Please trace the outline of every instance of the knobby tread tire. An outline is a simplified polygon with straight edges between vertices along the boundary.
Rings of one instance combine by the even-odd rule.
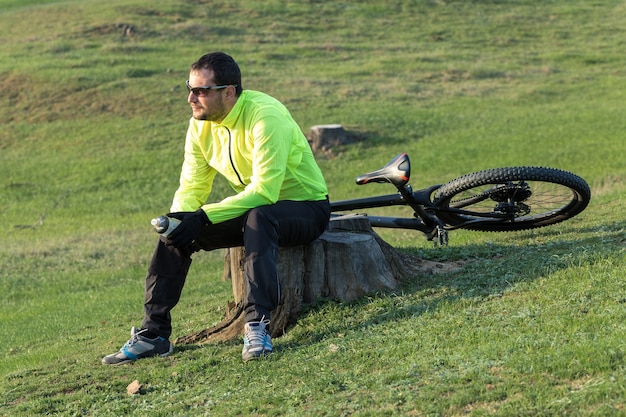
[[[444,209],[462,206],[464,213],[459,213],[442,211],[437,213],[438,217],[448,225],[458,226],[469,221],[476,221],[459,227],[473,230],[486,231],[510,231],[537,228],[564,221],[582,212],[587,206],[591,197],[590,188],[584,179],[570,172],[554,168],[525,166],[516,167],[496,168],[467,174],[450,181],[438,189],[433,200],[435,205]],[[497,203],[487,199],[475,204],[470,201],[477,196],[488,196],[497,185],[522,182],[527,182],[532,192],[527,201],[522,201],[530,211],[505,221],[494,211],[489,213]],[[494,215],[490,220],[490,214]]]

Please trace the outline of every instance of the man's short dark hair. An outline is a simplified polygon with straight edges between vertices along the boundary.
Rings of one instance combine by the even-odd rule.
[[[221,52],[213,52],[204,55],[191,65],[190,71],[206,70],[210,70],[213,72],[216,85],[236,85],[236,92],[237,96],[240,95],[243,89],[241,81],[241,74],[239,66],[233,58],[225,53]]]

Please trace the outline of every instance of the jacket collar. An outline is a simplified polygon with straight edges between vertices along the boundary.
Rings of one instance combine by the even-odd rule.
[[[233,128],[237,121],[242,111],[245,101],[247,101],[247,90],[244,90],[238,98],[235,104],[224,119],[219,125],[224,126],[228,128]]]

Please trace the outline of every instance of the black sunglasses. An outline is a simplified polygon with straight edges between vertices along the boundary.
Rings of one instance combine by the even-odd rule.
[[[227,88],[230,85],[210,86],[191,87],[189,83],[189,80],[186,80],[185,83],[189,93],[193,93],[195,96],[199,97],[203,97],[208,95],[210,91],[211,90],[215,90]],[[237,84],[232,86],[237,87]]]

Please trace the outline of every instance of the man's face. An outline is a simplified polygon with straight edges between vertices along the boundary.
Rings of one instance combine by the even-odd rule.
[[[188,101],[192,109],[192,116],[198,120],[205,120],[219,123],[224,119],[230,110],[224,101],[226,90],[226,89],[209,90],[199,91],[197,95],[192,91],[189,92]],[[213,72],[209,70],[190,71],[188,84],[190,88],[213,86],[217,86],[213,79]]]

